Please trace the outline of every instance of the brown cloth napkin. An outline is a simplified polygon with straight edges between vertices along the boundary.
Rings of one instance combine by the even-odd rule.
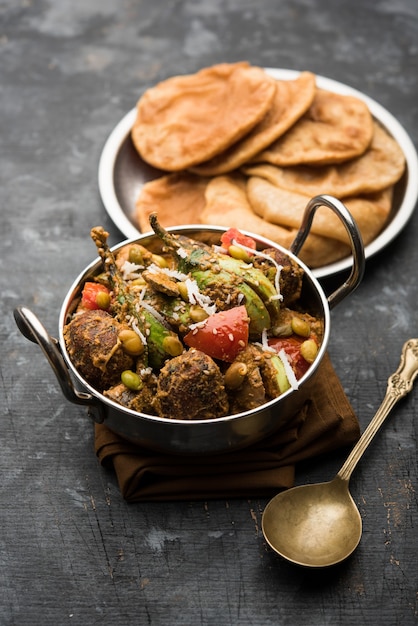
[[[95,424],[95,451],[101,463],[105,466],[114,468],[122,495],[129,502],[147,501],[200,500],[217,499],[229,497],[254,497],[268,496],[294,485],[295,463],[354,443],[360,436],[359,423],[337,377],[328,355],[325,355],[315,380],[315,384],[310,398],[283,430],[245,449],[211,456],[187,456],[164,454],[139,447],[120,437],[103,425]]]

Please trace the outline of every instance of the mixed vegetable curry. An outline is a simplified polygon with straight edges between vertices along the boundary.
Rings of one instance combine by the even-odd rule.
[[[288,256],[275,248],[258,251],[254,240],[233,228],[221,235],[219,245],[212,245],[167,232],[158,222],[156,214],[149,218],[153,230],[162,243],[161,254],[157,254],[138,243],[127,244],[113,253],[107,243],[108,233],[101,227],[92,228],[91,235],[102,260],[102,272],[85,283],[77,306],[63,332],[70,359],[82,376],[96,389],[117,403],[138,412],[174,419],[210,419],[254,409],[298,385],[298,381],[315,359],[322,340],[323,328],[321,320],[300,309],[303,269]]]

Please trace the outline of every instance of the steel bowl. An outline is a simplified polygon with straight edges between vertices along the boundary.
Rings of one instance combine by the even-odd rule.
[[[190,421],[164,418],[136,412],[116,403],[93,388],[75,368],[68,354],[63,335],[63,330],[75,307],[85,281],[101,271],[101,260],[96,259],[75,279],[63,303],[59,317],[59,340],[51,337],[34,313],[25,307],[16,307],[14,314],[17,325],[24,336],[30,340],[39,344],[54,371],[65,397],[71,402],[87,406],[89,415],[95,422],[104,424],[123,437],[140,446],[167,453],[194,455],[221,453],[246,447],[268,436],[282,428],[301,407],[308,397],[328,345],[330,333],[330,310],[356,288],[362,279],[365,263],[364,249],[360,233],[351,215],[343,203],[332,197],[323,195],[311,199],[306,207],[303,222],[289,251],[265,238],[245,232],[256,240],[258,249],[273,247],[285,252],[304,269],[301,302],[306,311],[323,320],[324,336],[316,359],[299,382],[299,389],[290,389],[279,397],[255,409],[215,419]],[[331,295],[327,296],[309,268],[298,259],[297,255],[309,232],[315,212],[321,206],[326,206],[339,216],[347,231],[352,250],[353,262],[350,275]],[[206,242],[217,242],[226,228],[214,226],[189,225],[182,227],[168,228],[170,232],[184,235]],[[161,242],[154,233],[147,233],[135,239],[126,240],[111,249],[115,251],[129,243],[138,242],[156,252],[160,252]]]

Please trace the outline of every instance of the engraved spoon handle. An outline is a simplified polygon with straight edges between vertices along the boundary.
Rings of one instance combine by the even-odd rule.
[[[418,339],[409,339],[404,345],[402,349],[400,364],[396,372],[389,377],[386,393],[382,403],[373,418],[352,450],[337,475],[341,480],[348,481],[356,465],[395,404],[412,390],[413,382],[418,373]]]

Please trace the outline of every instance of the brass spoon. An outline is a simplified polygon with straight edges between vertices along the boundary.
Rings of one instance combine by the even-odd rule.
[[[334,565],[344,560],[356,549],[362,535],[362,522],[360,514],[349,491],[349,479],[355,467],[376,433],[396,403],[411,391],[413,382],[418,372],[418,339],[410,339],[403,346],[400,364],[396,372],[389,378],[385,397],[380,407],[334,479],[328,482],[299,486],[280,493],[269,502],[264,511],[262,519],[262,528],[265,538],[272,549],[287,560],[299,565],[309,567],[322,567]]]

